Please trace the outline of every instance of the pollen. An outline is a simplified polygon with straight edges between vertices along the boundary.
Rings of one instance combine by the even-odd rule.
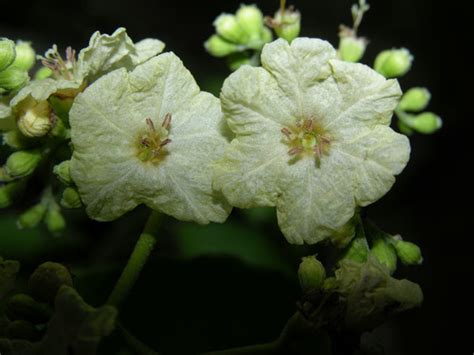
[[[136,155],[141,161],[155,164],[160,162],[168,153],[165,147],[172,141],[168,138],[171,125],[171,121],[172,117],[170,113],[167,113],[163,119],[162,123],[157,129],[151,118],[145,118],[145,128],[138,137],[136,145],[137,151]]]
[[[319,126],[315,120],[310,118],[311,119],[305,119],[290,127],[284,127],[281,131],[284,136],[282,141],[289,146],[288,154],[292,157],[300,158],[305,156],[314,158],[317,165],[319,165],[322,157],[329,154],[329,149],[331,141],[330,137],[326,133],[323,128]]]

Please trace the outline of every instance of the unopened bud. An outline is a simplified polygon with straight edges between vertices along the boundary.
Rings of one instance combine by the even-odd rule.
[[[63,216],[60,211],[59,207],[55,207],[57,208],[50,208],[47,212],[44,220],[49,231],[50,232],[55,235],[59,234],[64,230],[66,226],[66,222]]]
[[[83,205],[82,204],[79,194],[77,190],[71,187],[67,187],[63,192],[61,202],[60,202],[63,207],[70,209],[79,208]]]
[[[26,84],[29,79],[27,72],[13,66],[9,66],[6,70],[0,72],[0,92],[6,92],[16,90],[20,88]]]
[[[53,303],[57,292],[62,285],[72,286],[73,284],[71,276],[67,268],[61,264],[52,262],[45,262],[38,267],[29,278],[28,285],[29,292],[37,301],[44,302]]]
[[[12,177],[17,178],[23,177],[32,174],[41,161],[42,155],[39,149],[34,149],[32,150],[27,150],[15,152],[10,155],[7,160],[5,168],[7,173]]]
[[[20,215],[17,224],[19,228],[34,228],[42,221],[47,209],[46,205],[42,203],[39,203],[30,208]]]
[[[58,178],[61,182],[67,185],[71,185],[73,182],[70,173],[70,160],[66,160],[57,165],[53,167],[53,172]]]
[[[279,37],[284,39],[291,43],[292,40],[299,36],[300,31],[301,27],[301,15],[299,11],[294,10],[290,9],[286,9],[283,13],[283,15],[281,11],[276,11],[273,22],[274,24],[273,26],[276,33]]]
[[[249,36],[251,40],[260,38],[263,26],[263,17],[262,13],[257,6],[253,5],[242,5],[239,9],[236,14],[236,18],[238,22],[243,29]]]
[[[434,113],[430,112],[426,112],[415,116],[411,124],[411,128],[412,128],[421,133],[426,134],[431,134],[439,130],[442,126],[442,119]]]
[[[395,240],[394,244],[397,254],[403,264],[408,265],[417,265],[421,264],[423,260],[420,248],[416,244],[409,242],[401,240]]]
[[[18,128],[25,136],[30,137],[41,137],[47,134],[50,130],[52,126],[51,117],[50,119],[51,112],[51,108],[47,101],[41,101],[29,100],[25,105],[27,107],[22,108],[22,112],[18,120]]]
[[[401,49],[397,49],[387,50],[380,53],[376,58],[374,65],[374,69],[381,74],[387,78],[391,78],[398,77],[405,75],[410,69],[412,64],[413,57],[407,49],[403,48]]]
[[[24,185],[22,181],[13,181],[6,184],[0,185],[0,208],[5,208],[10,206],[14,201],[16,196],[21,190],[24,186]]]
[[[247,34],[237,20],[236,16],[229,14],[221,14],[214,22],[217,34],[227,40],[231,42],[238,43],[246,43],[249,39]]]
[[[247,54],[243,53],[237,53],[230,55],[227,59],[227,63],[230,69],[230,70],[234,71],[244,65],[249,65],[251,64],[251,60]]]
[[[391,274],[396,270],[397,262],[397,255],[395,250],[393,246],[384,239],[386,238],[377,238],[373,243],[371,248],[371,252],[378,260],[381,264],[385,265]]]
[[[217,35],[213,35],[206,41],[204,45],[207,51],[212,55],[218,57],[223,57],[233,53],[237,51],[238,49],[237,45],[227,41],[221,37]]]
[[[36,57],[35,52],[31,46],[32,45],[28,42],[19,41],[15,47],[16,53],[16,57],[12,65],[15,67],[25,71],[29,71],[34,65],[36,61]]]
[[[35,80],[43,80],[49,77],[53,74],[53,71],[49,68],[45,67],[41,67],[41,68],[37,70],[34,76]]]
[[[430,100],[431,96],[430,92],[425,88],[416,87],[409,90],[404,94],[399,104],[399,109],[406,111],[411,111],[416,112],[424,110],[428,104]]]
[[[8,39],[2,38],[0,38],[0,72],[6,69],[14,62],[16,55],[15,47],[15,43],[12,41]]]
[[[298,270],[298,276],[301,288],[304,293],[321,288],[323,286],[326,275],[325,269],[321,262],[317,260],[315,256],[309,256],[307,257],[303,257]]]
[[[365,52],[367,45],[367,40],[363,38],[356,38],[352,36],[345,36],[340,38],[338,53],[341,60],[349,62],[359,62],[363,56]]]

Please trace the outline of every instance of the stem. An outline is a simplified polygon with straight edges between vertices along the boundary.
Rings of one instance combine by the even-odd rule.
[[[270,342],[272,343],[260,344],[254,345],[218,351],[206,353],[203,355],[235,355],[258,354],[278,354],[280,353],[277,342]]]
[[[286,0],[280,0],[280,5],[281,21],[283,22],[285,10],[286,8]]]
[[[155,211],[152,211],[146,223],[143,231],[139,238],[131,255],[121,275],[108,299],[107,304],[118,307],[124,302],[138,278],[141,272],[156,243],[156,232],[162,221],[162,215]]]

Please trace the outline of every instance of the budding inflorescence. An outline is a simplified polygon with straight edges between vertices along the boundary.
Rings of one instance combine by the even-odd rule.
[[[172,115],[168,112],[164,118],[161,126],[157,130],[151,118],[147,118],[146,121],[147,129],[145,133],[140,136],[138,147],[138,158],[142,161],[155,163],[159,162],[166,153],[163,148],[168,144],[171,143],[171,139],[168,138]]]
[[[316,123],[314,119],[306,119],[292,127],[284,127],[281,131],[285,137],[285,143],[290,146],[288,153],[291,156],[297,157],[304,154],[311,156],[315,156],[317,165],[319,165],[322,156],[329,154],[329,146],[331,142],[330,138],[325,134],[323,129]]]

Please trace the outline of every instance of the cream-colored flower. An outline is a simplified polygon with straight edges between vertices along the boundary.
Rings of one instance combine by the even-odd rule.
[[[223,111],[228,124],[236,136],[228,148],[224,157],[216,166],[214,173],[214,184],[235,207],[246,208],[261,206],[276,206],[280,228],[289,242],[298,244],[318,242],[330,236],[353,216],[356,206],[365,206],[377,200],[389,191],[395,180],[394,176],[402,171],[409,159],[410,147],[406,137],[396,133],[388,126],[401,93],[397,80],[388,80],[365,65],[345,62],[336,59],[336,51],[329,43],[318,39],[297,38],[291,44],[281,39],[265,46],[261,55],[262,67],[243,66],[225,81],[221,96]]]
[[[219,100],[210,94],[200,90],[191,74],[174,54],[169,53],[158,56],[137,67],[131,73],[124,69],[118,69],[100,78],[77,97],[70,111],[70,120],[74,151],[70,165],[71,175],[78,188],[89,215],[96,220],[113,220],[142,203],[152,208],[181,220],[203,223],[225,221],[231,209],[225,200],[213,191],[211,177],[211,164],[222,155],[229,141],[223,134],[225,125],[220,108]]]

